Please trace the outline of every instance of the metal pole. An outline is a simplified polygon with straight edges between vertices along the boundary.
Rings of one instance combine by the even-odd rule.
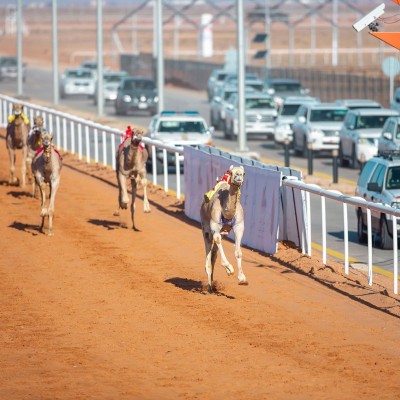
[[[17,95],[20,96],[23,94],[23,81],[22,60],[22,36],[23,32],[22,19],[22,0],[17,0]]]
[[[333,168],[333,183],[338,183],[338,150],[333,150],[332,152],[333,160],[332,164]]]
[[[52,0],[52,48],[53,78],[53,103],[58,106],[59,102],[59,86],[58,77],[59,73],[58,68],[58,32],[57,9],[57,0]]]
[[[290,162],[289,145],[290,147],[289,139],[286,138],[284,141],[284,161],[285,167],[290,167]]]
[[[310,62],[311,66],[315,66],[316,62],[316,16],[315,14],[312,14],[311,19],[311,58]]]
[[[292,67],[293,67],[294,61],[294,27],[289,25],[289,66]]]
[[[333,27],[332,32],[332,66],[337,66],[338,64],[338,0],[333,0],[332,3],[332,23]]]
[[[268,78],[270,73],[271,65],[271,28],[270,7],[270,3],[269,5],[270,0],[265,0],[265,34],[266,32],[265,44],[267,53],[266,54],[266,78]]]
[[[103,0],[97,0],[97,113],[100,118],[104,115],[104,103],[103,80],[104,78],[103,75],[103,27],[102,4]]]
[[[163,24],[162,0],[156,0],[156,28],[157,36],[156,34],[157,54],[157,77],[158,99],[158,111],[160,114],[164,107],[164,66],[163,43],[163,30],[162,32]]]
[[[238,96],[239,100],[238,111],[238,151],[246,151],[247,149],[246,140],[247,142],[245,127],[245,83],[244,79],[245,75],[245,66],[244,43],[244,25],[243,4],[243,0],[237,0],[237,50],[238,54],[237,59],[238,81]]]
[[[307,143],[307,147],[308,151],[307,150],[308,166],[308,175],[313,175],[313,152],[312,145],[311,143]]]

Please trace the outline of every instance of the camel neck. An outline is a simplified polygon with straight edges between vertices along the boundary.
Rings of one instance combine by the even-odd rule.
[[[236,207],[238,202],[240,202],[240,187],[236,185],[232,184],[231,184],[229,188],[229,192],[226,205],[224,208],[223,213],[224,217],[228,219],[232,219],[234,216],[236,212]]]
[[[135,164],[135,160],[137,159],[137,154],[139,149],[137,145],[132,145],[132,143],[129,147],[128,153],[125,162],[125,169],[129,170],[130,169],[134,168]]]

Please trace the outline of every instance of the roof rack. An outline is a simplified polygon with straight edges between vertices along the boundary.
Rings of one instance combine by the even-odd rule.
[[[380,158],[381,157],[389,160],[400,159],[400,150],[384,150],[379,153]]]
[[[178,111],[166,110],[161,112],[161,115],[174,115],[178,114],[183,115],[181,114],[190,115],[199,115],[199,112],[197,111],[187,110],[189,111]]]

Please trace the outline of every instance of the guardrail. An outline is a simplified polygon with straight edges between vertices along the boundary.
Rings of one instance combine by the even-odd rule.
[[[340,192],[335,190],[326,190],[322,189],[317,185],[303,183],[292,177],[284,178],[282,184],[302,191],[306,196],[306,210],[307,220],[306,224],[307,244],[307,249],[303,248],[303,254],[307,253],[311,258],[311,238],[312,234],[311,229],[311,217],[310,194],[320,195],[321,199],[322,221],[322,260],[324,265],[326,265],[326,256],[327,252],[326,237],[327,233],[326,226],[326,213],[325,200],[326,198],[343,203],[344,241],[345,269],[345,273],[349,275],[349,248],[348,225],[348,212],[347,205],[363,208],[367,210],[368,251],[368,283],[372,286],[372,224],[371,211],[375,211],[381,213],[391,216],[393,227],[393,266],[394,270],[393,283],[394,294],[398,294],[398,246],[397,223],[397,218],[400,218],[400,210],[379,203],[367,202],[364,198],[353,196],[353,197],[344,195]]]
[[[8,115],[12,115],[12,103],[17,102],[24,106],[24,110],[31,122],[34,117],[39,114],[43,117],[45,127],[51,132],[55,133],[54,142],[57,148],[78,155],[79,161],[85,157],[87,164],[93,161],[96,163],[101,163],[106,166],[111,166],[115,171],[116,165],[116,155],[117,144],[121,143],[124,137],[124,133],[120,130],[53,109],[37,105],[14,98],[0,94],[0,122],[1,126],[6,127]],[[183,150],[143,136],[143,142],[147,145],[150,150],[152,161],[152,183],[157,186],[157,148],[163,153],[163,187],[167,193],[169,189],[169,179],[167,157],[167,152],[175,154],[176,180],[176,195],[180,200],[182,191],[181,186],[180,171],[182,160]]]
[[[85,157],[87,163],[93,162],[97,163],[101,161],[102,165],[110,165],[115,171],[116,163],[116,143],[121,143],[124,135],[120,130],[49,108],[36,105],[0,94],[0,124],[6,127],[8,115],[12,113],[12,105],[15,101],[23,105],[31,121],[35,112],[43,116],[46,128],[52,132],[56,132],[55,143],[58,148],[78,155],[79,161]],[[398,295],[398,249],[397,218],[400,218],[400,211],[391,207],[376,203],[369,202],[359,197],[351,197],[334,190],[325,190],[316,185],[303,183],[294,177],[283,177],[282,185],[299,190],[305,198],[307,219],[306,224],[306,239],[302,244],[303,254],[312,255],[311,246],[311,217],[310,194],[321,196],[322,216],[322,259],[324,266],[326,262],[327,247],[326,242],[326,217],[325,198],[343,203],[345,273],[349,275],[349,249],[348,226],[348,214],[347,205],[363,208],[367,210],[368,250],[368,283],[372,286],[372,231],[371,210],[392,216],[393,232],[394,293]],[[153,184],[157,185],[157,160],[156,153],[157,149],[162,151],[164,181],[163,185],[165,192],[169,191],[169,180],[167,156],[168,152],[173,153],[175,157],[177,198],[181,199],[181,178],[180,173],[183,151],[172,146],[144,137],[143,141],[151,151],[152,162]]]

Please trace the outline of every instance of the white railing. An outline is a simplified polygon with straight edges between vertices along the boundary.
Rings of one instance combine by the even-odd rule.
[[[349,275],[349,248],[348,225],[348,214],[347,205],[351,205],[357,207],[366,209],[367,213],[368,249],[368,282],[371,286],[373,282],[372,273],[372,228],[371,211],[382,213],[391,216],[393,229],[393,266],[394,270],[393,279],[393,289],[395,294],[398,294],[398,246],[397,223],[397,218],[400,218],[400,210],[378,203],[368,202],[364,199],[360,197],[353,197],[344,195],[340,192],[335,190],[325,190],[314,184],[306,184],[297,180],[296,178],[291,177],[287,179],[283,179],[283,185],[300,190],[306,195],[306,213],[307,219],[306,223],[307,245],[306,249],[303,241],[303,253],[311,257],[311,238],[312,234],[311,229],[311,216],[310,193],[321,196],[322,230],[322,260],[324,265],[326,265],[326,258],[327,250],[326,237],[327,233],[326,226],[326,214],[325,199],[329,199],[343,203],[344,241],[345,269],[345,273]]]
[[[116,165],[116,146],[122,142],[124,135],[123,131],[53,109],[37,105],[14,98],[0,94],[0,126],[6,127],[8,115],[12,115],[12,103],[17,102],[23,105],[25,113],[32,122],[35,115],[41,115],[44,120],[44,126],[51,132],[55,133],[54,142],[57,148],[78,155],[79,160],[85,159],[88,164],[93,161],[96,163],[101,163],[106,166],[111,166],[115,171]],[[163,170],[163,187],[167,193],[169,189],[169,181],[167,153],[172,153],[175,159],[176,175],[176,195],[179,200],[181,197],[181,182],[180,171],[182,160],[183,150],[170,145],[164,144],[158,141],[143,137],[143,142],[147,145],[150,151],[149,157],[152,157],[152,183],[157,186],[157,153],[162,154]]]

